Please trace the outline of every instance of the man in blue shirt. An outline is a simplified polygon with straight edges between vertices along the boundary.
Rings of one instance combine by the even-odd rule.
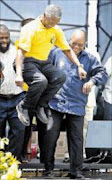
[[[66,121],[66,125],[68,142],[68,147],[70,159],[70,178],[73,179],[79,178],[80,179],[84,178],[81,172],[83,160],[83,124],[85,112],[85,107],[87,103],[88,95],[94,85],[101,85],[105,83],[107,79],[107,74],[103,67],[99,63],[96,58],[91,55],[84,50],[85,42],[85,32],[82,30],[76,30],[73,34],[70,41],[70,45],[73,50],[76,54],[80,62],[86,71],[87,73],[86,79],[80,80],[78,76],[78,69],[73,63],[69,61],[66,55],[58,48],[53,49],[50,54],[50,58],[55,66],[61,70],[66,74],[66,81],[62,87],[55,96],[50,102],[51,114],[50,119],[53,118],[53,124],[51,128],[47,130],[44,136],[42,149],[41,149],[46,171],[46,175],[50,177],[52,175],[52,171],[54,167],[54,157],[56,145],[60,132],[61,125],[63,121]]]

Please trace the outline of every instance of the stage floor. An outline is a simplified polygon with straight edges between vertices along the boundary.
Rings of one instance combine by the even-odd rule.
[[[95,180],[93,179],[100,180],[112,180],[112,171],[110,172],[109,172],[112,168],[112,164],[97,164],[91,163],[93,164],[88,163],[84,163],[83,166],[84,168],[83,173],[85,176],[85,180]],[[44,165],[41,163],[40,163],[38,159],[33,159],[27,163],[21,164],[20,167],[22,169],[23,175],[22,177],[26,178],[32,180],[30,179],[34,180],[38,179],[42,180],[47,179],[44,176]],[[70,178],[68,177],[67,176],[67,175],[69,171],[69,163],[62,163],[64,162],[60,159],[56,159],[55,164],[54,175],[56,176],[52,179],[61,179],[65,180]]]

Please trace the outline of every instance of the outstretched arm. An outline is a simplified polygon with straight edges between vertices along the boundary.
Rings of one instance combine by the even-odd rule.
[[[23,81],[22,70],[22,66],[24,57],[25,51],[21,49],[19,49],[17,50],[16,63],[16,84],[21,87],[23,87]]]
[[[80,63],[76,55],[72,49],[68,50],[65,50],[63,51],[65,55],[69,58],[72,63],[78,66],[78,71],[80,80],[84,79],[85,77],[86,79],[86,74],[87,74],[83,67]]]

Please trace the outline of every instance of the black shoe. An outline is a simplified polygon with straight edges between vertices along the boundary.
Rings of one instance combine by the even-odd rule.
[[[54,178],[54,174],[53,171],[48,171],[50,172],[45,172],[44,176],[45,174],[44,178],[47,179],[53,179]]]
[[[16,107],[16,108],[18,115],[19,120],[26,126],[29,126],[30,124],[30,119],[28,113],[28,109],[22,107],[22,100]]]
[[[25,157],[23,157],[22,154],[19,160],[21,163],[28,163],[28,159]]]
[[[76,171],[76,172],[73,176],[71,173],[70,178],[71,179],[80,179],[84,180],[86,178],[82,175],[81,171]]]
[[[53,126],[53,122],[54,124],[53,119],[51,113],[51,112],[50,108],[45,108],[45,112],[48,119],[47,130],[50,130]]]
[[[45,115],[46,113],[47,118],[51,117],[51,111],[49,107],[48,107],[44,109],[45,111]]]
[[[42,123],[47,124],[48,124],[49,121],[47,117],[45,112],[44,107],[38,106],[36,111],[36,115],[37,117]]]
[[[68,158],[64,158],[63,161],[65,163],[69,163],[70,161],[70,159]]]

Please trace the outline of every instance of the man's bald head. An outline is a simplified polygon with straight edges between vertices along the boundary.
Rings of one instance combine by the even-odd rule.
[[[10,32],[7,26],[3,24],[0,24],[0,34],[2,32],[6,32],[10,34]]]
[[[71,37],[71,39],[78,38],[76,39],[80,39],[84,41],[85,41],[86,37],[85,32],[82,30],[78,29],[74,31]]]
[[[84,31],[79,29],[78,29],[74,31],[71,37],[70,42],[70,46],[71,46],[73,50],[76,54],[77,56],[84,48],[86,39],[86,35]]]

